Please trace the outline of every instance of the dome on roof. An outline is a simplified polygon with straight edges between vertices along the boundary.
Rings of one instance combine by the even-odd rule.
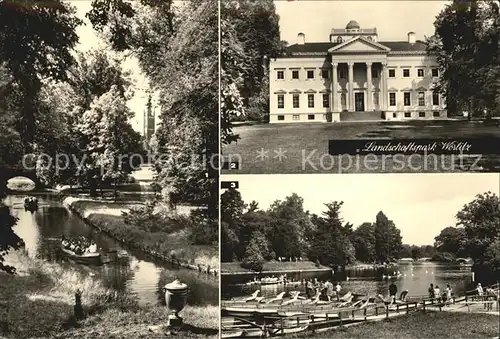
[[[354,20],[352,20],[346,25],[346,29],[360,29],[360,26],[358,22]]]

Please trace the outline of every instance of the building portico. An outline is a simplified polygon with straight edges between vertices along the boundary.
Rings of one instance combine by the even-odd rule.
[[[290,46],[286,56],[270,61],[270,122],[286,122],[315,121],[334,122],[344,120],[365,120],[427,118],[442,118],[446,117],[441,98],[433,89],[433,84],[437,79],[438,71],[435,57],[427,55],[425,43],[415,40],[415,33],[409,32],[407,41],[391,42],[378,42],[376,29],[361,29],[356,21],[352,21],[343,29],[333,29],[330,35],[330,42],[320,42],[306,43],[304,34],[299,32],[297,44]]]

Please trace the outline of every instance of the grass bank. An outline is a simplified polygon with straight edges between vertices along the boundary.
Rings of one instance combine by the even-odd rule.
[[[317,266],[314,262],[310,261],[288,262],[270,261],[264,263],[262,273],[271,272],[277,272],[281,271],[294,272],[304,271],[323,270],[332,270],[325,266]],[[254,273],[254,271],[247,269],[241,267],[241,262],[232,262],[228,263],[221,263],[221,273],[229,274],[234,273]]]
[[[475,167],[471,168],[476,158],[462,158],[457,156],[447,155],[426,158],[400,154],[395,158],[389,156],[379,157],[377,162],[373,161],[373,156],[357,155],[349,158],[345,155],[325,158],[329,153],[329,140],[359,139],[412,139],[419,138],[440,139],[444,136],[451,138],[472,138],[482,136],[499,136],[498,126],[476,121],[403,121],[385,122],[366,122],[318,123],[242,125],[234,128],[234,132],[242,138],[238,142],[225,146],[222,153],[226,159],[240,159],[238,174],[303,173],[354,173],[435,172],[479,171],[480,166],[487,171],[497,171],[500,167],[500,157],[493,155],[484,155]],[[278,162],[275,152],[286,153]],[[265,157],[257,157],[262,150],[269,151]],[[224,169],[223,173],[232,174]]]
[[[219,263],[218,247],[205,245],[193,245],[189,238],[189,230],[181,223],[172,219],[172,229],[176,231],[171,233],[159,232],[148,232],[133,225],[126,224],[123,217],[120,214],[120,209],[126,209],[123,203],[113,206],[113,204],[108,202],[104,208],[95,209],[100,206],[99,202],[71,200],[67,204],[70,209],[81,217],[86,222],[92,226],[97,228],[130,247],[137,249],[157,258],[167,261],[172,261],[172,250],[175,255],[175,259],[179,261],[184,267],[197,270],[199,265],[205,270],[211,267],[211,273],[218,269]]]
[[[9,338],[99,338],[118,338],[165,338],[164,333],[155,333],[150,330],[151,326],[165,325],[166,311],[165,307],[148,306],[141,309],[134,298],[121,295],[103,287],[98,280],[70,268],[66,268],[59,264],[46,262],[18,254],[15,263],[18,273],[12,276],[0,271],[0,334]],[[188,338],[203,338],[210,337],[217,338],[219,311],[217,306],[197,307],[187,306],[181,313],[187,323],[181,336]],[[78,288],[82,291],[82,304],[86,318],[77,322],[73,317],[74,293]]]
[[[500,325],[498,316],[492,315],[468,313],[432,312],[415,312],[407,315],[376,322],[369,323],[313,334],[305,332],[295,335],[287,336],[287,338],[317,338],[315,339],[358,338],[362,339],[369,338],[382,338],[387,339],[394,338],[417,339],[440,338],[486,338],[490,339],[499,335],[500,331]]]

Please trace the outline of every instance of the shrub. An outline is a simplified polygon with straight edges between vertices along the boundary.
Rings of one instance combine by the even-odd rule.
[[[195,211],[191,212],[191,216],[186,220],[187,226],[190,231],[190,239],[194,244],[203,245],[210,245],[218,242],[218,233],[219,235],[218,226],[218,221],[207,217],[206,213],[200,209]]]

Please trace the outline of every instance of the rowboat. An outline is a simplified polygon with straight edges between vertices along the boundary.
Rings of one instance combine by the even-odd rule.
[[[283,282],[283,280],[276,277],[271,277],[269,278],[263,278],[260,280],[260,284],[263,285],[267,285],[278,284],[282,282]]]
[[[78,263],[88,265],[101,265],[102,263],[101,253],[84,253],[83,255],[79,255],[72,251],[65,248],[61,246],[61,250],[63,254],[67,256],[70,259]]]

